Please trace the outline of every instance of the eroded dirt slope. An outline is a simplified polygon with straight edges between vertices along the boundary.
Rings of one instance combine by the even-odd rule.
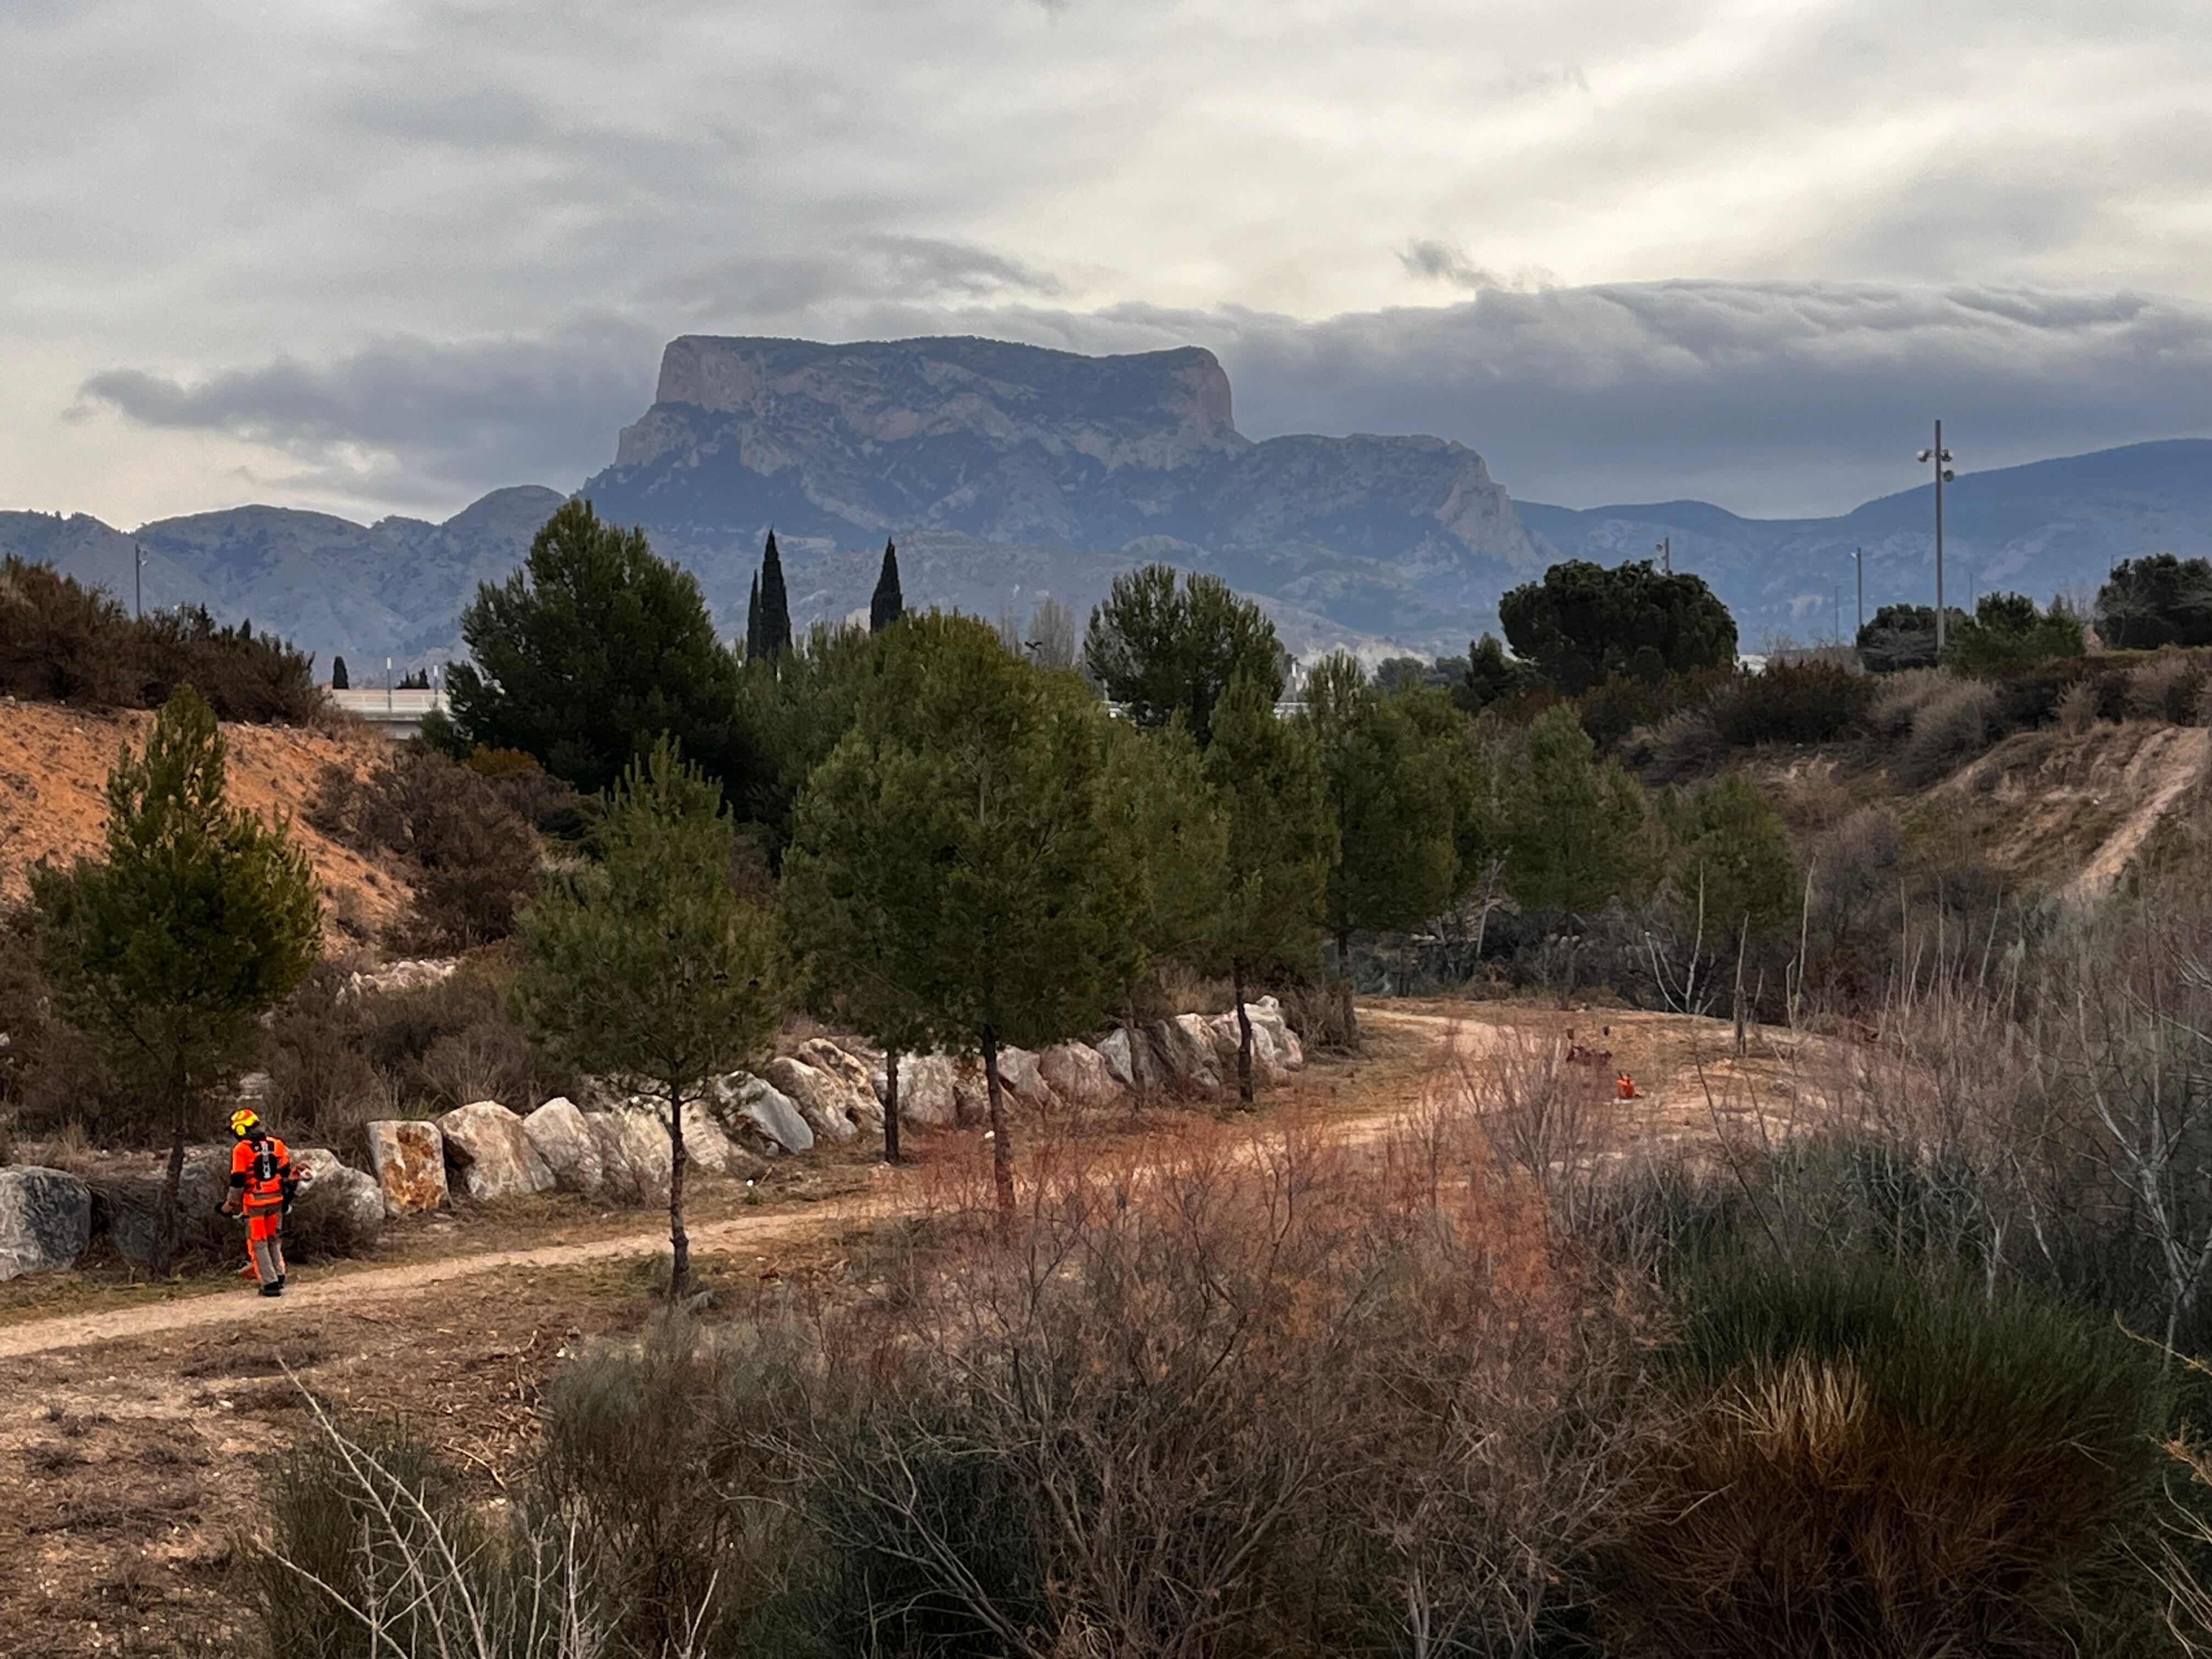
[[[99,850],[106,817],[105,782],[122,746],[142,747],[154,716],[143,711],[96,712],[10,699],[0,700],[0,905],[12,904],[27,895],[27,870],[43,856],[60,861]],[[372,862],[316,832],[300,817],[322,765],[335,763],[366,773],[386,747],[383,739],[367,729],[337,731],[226,724],[231,797],[269,819],[289,813],[293,834],[312,860],[322,885],[327,926],[337,937],[373,938],[404,908],[410,894],[395,871]]]

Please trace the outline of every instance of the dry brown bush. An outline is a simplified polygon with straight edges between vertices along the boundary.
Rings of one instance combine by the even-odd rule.
[[[1199,1659],[1382,1651],[1534,1655],[1574,1615],[1583,1559],[1626,1473],[1638,1396],[1636,1326],[1613,1274],[1548,1223],[1543,1187],[1503,1165],[1445,1073],[1429,1107],[1363,1148],[1189,1121],[1138,1152],[1042,1141],[1014,1243],[996,1243],[987,1168],[939,1160],[922,1171],[939,1207],[854,1263],[873,1292],[601,1361],[550,1403],[556,1489],[581,1517],[594,1583],[632,1586],[621,1636],[647,1651],[667,1636],[665,1611],[711,1585],[717,1639],[757,1641],[782,1617],[813,1640],[890,1652],[1111,1653]]]
[[[410,953],[432,954],[464,950],[506,938],[513,932],[516,913],[533,891],[541,850],[536,832],[501,797],[504,779],[489,779],[419,744],[403,750],[363,780],[340,767],[325,767],[307,816],[317,828],[360,851],[391,853],[405,861],[415,901],[390,943]]]
[[[2129,717],[2181,725],[2203,724],[2202,708],[2208,685],[2212,684],[2203,656],[2169,647],[2130,669],[2126,674],[2124,704]]]

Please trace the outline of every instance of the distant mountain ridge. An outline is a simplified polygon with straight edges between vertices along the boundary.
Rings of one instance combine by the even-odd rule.
[[[1703,574],[1735,612],[1747,647],[1768,632],[1807,635],[1852,629],[1856,609],[1853,549],[1864,553],[1867,615],[1886,602],[1934,603],[1932,483],[1866,502],[1846,514],[1819,519],[1751,520],[1700,501],[1570,509],[1528,502],[1516,504],[1528,531],[1560,556],[1605,562],[1655,556],[1654,543],[1670,537],[1674,567]],[[2088,597],[2114,562],[2155,550],[2212,556],[2212,439],[2164,440],[1962,475],[1946,489],[1946,600],[1967,606],[1975,594],[2010,588],[2044,600],[2063,590]]]
[[[666,347],[655,402],[618,436],[614,461],[580,489],[617,523],[643,525],[658,548],[695,570],[726,635],[741,628],[746,586],[771,524],[783,547],[795,622],[839,618],[865,607],[885,535],[899,539],[908,602],[1024,618],[1047,592],[1083,614],[1118,574],[1153,558],[1216,573],[1267,606],[1292,651],[1455,653],[1494,621],[1498,594],[1559,557],[1646,558],[1668,538],[1675,568],[1704,574],[1736,612],[1747,649],[1778,632],[1812,637],[1854,620],[1853,547],[1866,554],[1867,605],[1932,599],[1930,489],[1924,484],[1832,518],[1759,521],[1698,501],[1573,509],[1510,500],[1473,449],[1440,437],[1290,436],[1253,441],[1236,428],[1231,382],[1213,355],[1197,347],[1103,358],[969,337],[850,343],[685,336]],[[21,553],[130,599],[132,542],[146,550],[146,604],[202,603],[224,621],[246,617],[362,677],[459,655],[458,615],[481,581],[505,577],[563,493],[535,486],[497,490],[441,524],[396,516],[366,526],[325,514],[254,506],[154,522],[127,536],[86,516],[0,512],[0,552]],[[2157,550],[2212,554],[2212,441],[2185,438],[1965,475],[1948,492],[1950,592],[2092,589],[2115,560]]]

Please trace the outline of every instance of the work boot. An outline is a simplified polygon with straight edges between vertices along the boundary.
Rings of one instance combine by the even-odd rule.
[[[260,1287],[260,1295],[265,1297],[280,1297],[283,1292],[283,1285],[281,1280],[264,1285]]]
[[[286,1287],[288,1281],[288,1274],[280,1273],[275,1281],[275,1285],[277,1291],[281,1291]]]

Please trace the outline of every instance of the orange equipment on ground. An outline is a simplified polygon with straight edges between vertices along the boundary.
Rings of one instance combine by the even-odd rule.
[[[1616,1082],[1617,1097],[1622,1100],[1630,1100],[1637,1097],[1636,1086],[1629,1073],[1622,1072],[1617,1076]]]
[[[283,1217],[299,1186],[284,1142],[267,1131],[252,1111],[243,1109],[234,1115],[229,1125],[237,1137],[224,1212],[243,1215],[247,1224],[247,1267],[240,1276],[258,1279],[263,1297],[280,1297],[285,1286],[286,1273],[281,1239]]]

